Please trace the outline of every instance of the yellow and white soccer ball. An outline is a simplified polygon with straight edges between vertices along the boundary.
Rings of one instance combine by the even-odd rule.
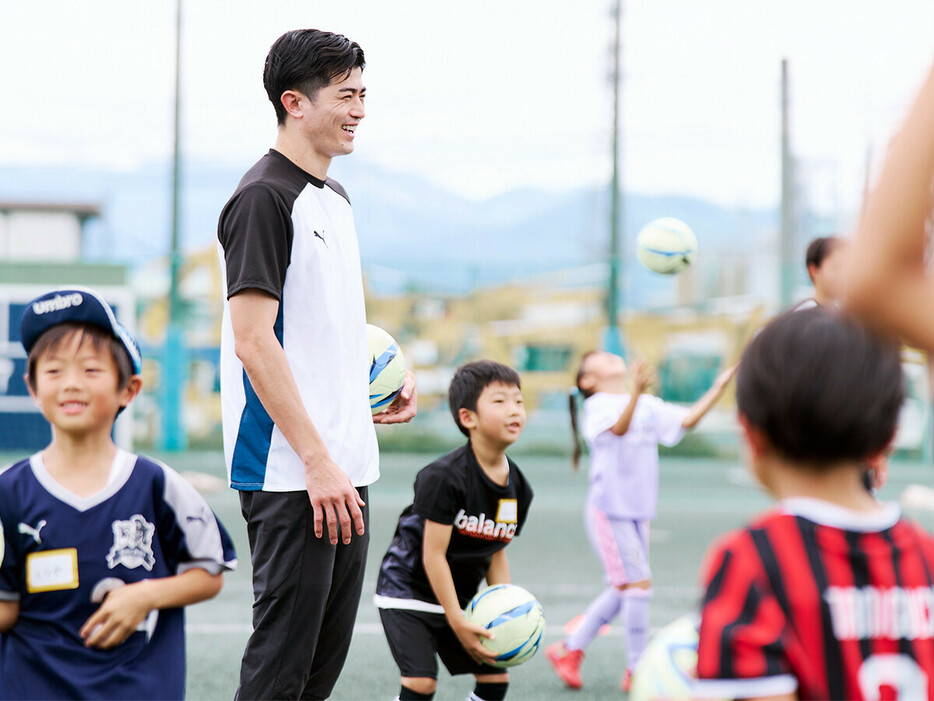
[[[492,586],[477,593],[466,608],[465,615],[468,620],[493,632],[495,637],[491,639],[481,637],[481,644],[496,655],[493,665],[499,667],[509,667],[521,664],[532,658],[539,648],[543,639],[545,624],[542,606],[532,594],[523,588],[512,584],[500,584]]]
[[[698,246],[696,236],[687,224],[676,218],[666,217],[651,221],[639,232],[637,240],[637,258],[648,269],[659,274],[676,274],[688,267],[696,257]]]
[[[389,333],[379,327],[367,324],[367,336],[370,359],[369,383],[370,389],[370,401],[372,413],[377,414],[387,409],[392,403],[401,390],[405,377],[405,360],[399,345]]]
[[[693,685],[696,678],[697,652],[699,637],[699,615],[689,614],[678,618],[660,630],[652,637],[635,670],[628,701],[671,700],[686,700],[692,698]]]

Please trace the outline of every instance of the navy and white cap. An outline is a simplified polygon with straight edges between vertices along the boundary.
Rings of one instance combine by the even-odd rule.
[[[52,291],[35,299],[28,304],[21,319],[20,326],[21,339],[27,355],[35,343],[44,332],[56,325],[68,322],[83,323],[98,326],[111,333],[120,341],[128,353],[136,374],[141,373],[141,352],[137,342],[122,324],[118,322],[112,308],[106,301],[95,292],[86,288],[76,287]]]

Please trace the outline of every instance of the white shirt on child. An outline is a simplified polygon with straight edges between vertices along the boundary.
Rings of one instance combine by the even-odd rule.
[[[590,462],[588,502],[605,512],[610,517],[638,520],[655,518],[658,493],[658,443],[669,447],[678,443],[685,433],[682,423],[689,410],[685,407],[665,402],[651,395],[640,396],[628,431],[620,437],[608,430],[616,423],[630,399],[630,394],[613,394],[598,392],[584,401],[582,429],[590,450]]]

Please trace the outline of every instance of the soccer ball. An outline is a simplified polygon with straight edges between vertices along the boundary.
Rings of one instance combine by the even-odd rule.
[[[535,655],[543,639],[545,624],[542,606],[533,595],[521,587],[509,583],[492,586],[477,593],[464,611],[467,619],[493,632],[494,639],[481,638],[482,645],[497,655],[493,665],[499,667],[510,667],[524,663]]]
[[[387,409],[392,403],[401,390],[405,377],[405,366],[404,357],[398,344],[387,332],[376,326],[367,324],[367,333],[370,361],[369,381],[371,410],[374,415]]]
[[[649,223],[639,232],[637,240],[637,258],[648,269],[659,274],[676,274],[688,267],[695,258],[698,247],[697,240],[692,230],[683,222],[674,218],[660,218]]]
[[[693,683],[696,678],[697,654],[699,635],[699,615],[689,614],[676,619],[656,633],[649,642],[634,672],[631,690],[628,697],[630,701],[647,701],[651,699],[668,700],[691,699]]]

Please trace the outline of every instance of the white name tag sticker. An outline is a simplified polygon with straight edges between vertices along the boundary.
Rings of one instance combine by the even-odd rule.
[[[517,500],[513,499],[500,499],[495,521],[502,523],[517,523]]]
[[[53,550],[27,554],[26,567],[27,591],[31,593],[76,589],[79,585],[77,552],[76,548]]]

